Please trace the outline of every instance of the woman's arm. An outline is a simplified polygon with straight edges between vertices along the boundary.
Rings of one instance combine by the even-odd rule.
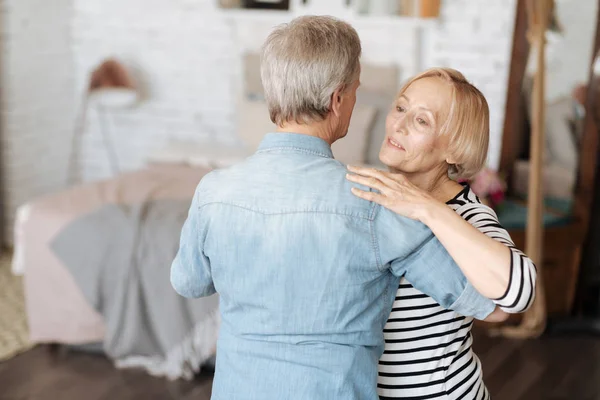
[[[503,311],[498,307],[496,307],[496,308],[489,316],[484,319],[485,322],[495,323],[499,323],[505,321],[508,317],[508,315],[510,315]]]
[[[501,296],[493,300],[501,309],[510,313],[516,313],[523,312],[532,305],[534,299],[537,271],[535,266],[531,259],[518,249],[515,246],[508,232],[500,224],[497,216],[492,209],[480,203],[467,203],[456,210],[455,213],[468,222],[480,232],[497,243],[503,244],[510,252],[510,260],[509,269],[510,273],[508,286],[505,293]]]
[[[428,204],[424,204],[418,215],[418,219],[430,228],[462,270],[466,277],[481,294],[492,299],[499,298],[505,294],[509,285],[510,277],[510,250],[504,245],[486,236],[462,218],[453,210],[445,204],[434,200]]]
[[[428,194],[410,183],[404,176],[371,169],[348,167],[359,175],[348,175],[349,180],[376,189],[380,193],[368,192],[353,188],[353,193],[357,196],[377,203],[399,214],[420,221],[429,227],[446,249],[471,283],[481,294],[495,301],[503,310],[510,313],[521,312],[528,308],[533,300],[536,273],[534,263],[515,247],[507,233],[499,224],[497,218],[491,209],[481,204],[471,204],[471,209],[465,210],[462,217],[445,204],[438,201]]]

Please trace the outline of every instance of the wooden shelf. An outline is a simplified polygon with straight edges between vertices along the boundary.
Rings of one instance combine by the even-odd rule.
[[[337,15],[335,16],[346,21],[359,29],[362,27],[366,28],[371,27],[382,27],[391,28],[395,27],[402,28],[411,27],[415,28],[435,26],[438,22],[438,18],[430,18],[410,17],[397,15],[383,16],[358,15],[351,13],[344,15]],[[227,19],[242,22],[257,22],[275,25],[288,22],[294,18],[303,15],[290,11],[250,9],[223,9],[219,12]]]

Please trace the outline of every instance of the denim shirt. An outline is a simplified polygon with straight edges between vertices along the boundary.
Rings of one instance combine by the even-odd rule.
[[[434,298],[442,306],[481,320],[494,310],[494,304],[477,293],[429,229],[421,223],[402,217],[378,205],[355,197],[350,190],[353,184],[345,178],[347,171],[344,165],[334,159],[329,145],[321,139],[301,134],[273,133],[266,136],[255,154],[239,164],[207,174],[199,184],[181,234],[180,247],[171,269],[171,282],[176,291],[185,297],[200,297],[219,293],[222,322],[219,335],[212,400],[377,399],[377,362],[383,350],[383,328],[391,310],[400,277],[404,276],[418,289]]]

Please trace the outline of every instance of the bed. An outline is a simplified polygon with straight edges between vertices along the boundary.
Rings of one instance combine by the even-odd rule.
[[[79,186],[33,200],[19,208],[15,230],[15,253],[12,272],[24,275],[26,304],[31,340],[35,343],[54,343],[78,345],[102,342],[104,351],[121,367],[143,367],[152,374],[174,378],[190,378],[214,355],[218,326],[218,296],[193,301],[181,298],[170,287],[169,270],[179,242],[179,233],[196,186],[208,169],[178,165],[151,165],[141,170],[123,174],[111,179]]]

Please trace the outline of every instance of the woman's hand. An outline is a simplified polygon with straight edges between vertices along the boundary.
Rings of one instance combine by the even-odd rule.
[[[352,188],[352,193],[358,197],[381,205],[403,216],[422,222],[427,212],[429,207],[435,207],[439,202],[427,193],[409,182],[407,178],[403,175],[386,172],[371,168],[348,166],[348,170],[353,173],[346,176],[348,180],[369,187],[378,191],[380,193],[363,191],[357,188]]]

